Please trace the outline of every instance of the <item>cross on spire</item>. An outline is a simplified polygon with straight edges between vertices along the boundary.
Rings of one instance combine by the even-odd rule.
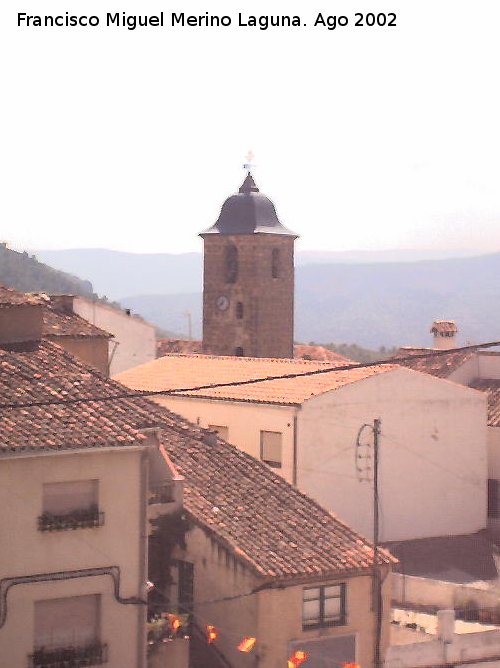
[[[253,153],[250,149],[245,157],[246,162],[243,164],[243,168],[247,171],[248,174],[250,174],[254,165],[252,162],[254,155]]]

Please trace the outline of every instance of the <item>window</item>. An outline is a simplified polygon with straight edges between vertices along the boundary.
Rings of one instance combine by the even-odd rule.
[[[244,313],[244,306],[242,302],[237,302],[236,307],[236,318],[239,319],[243,319]]]
[[[179,611],[182,613],[189,613],[193,611],[194,587],[194,566],[192,563],[184,561],[178,561],[178,591]]]
[[[175,501],[174,486],[174,482],[165,482],[155,485],[151,485],[149,489],[148,505],[171,503]]]
[[[272,251],[272,260],[271,264],[272,274],[272,278],[279,278],[280,270],[280,253],[279,249],[275,248]]]
[[[242,347],[237,347],[235,350],[235,356],[244,356],[244,351]]]
[[[38,519],[38,528],[42,531],[48,531],[101,526],[105,515],[98,509],[98,480],[84,480],[80,481],[49,483],[43,484],[43,503],[42,514]]]
[[[303,629],[314,628],[342,625],[346,625],[346,586],[344,582],[342,584],[305,588],[303,592]]]
[[[488,518],[495,519],[500,518],[500,481],[495,479],[488,479]]]
[[[265,431],[261,431],[260,436],[261,460],[275,468],[281,468],[282,464],[282,433],[278,432]]]
[[[74,666],[87,665],[100,665],[107,660],[106,652],[107,648],[100,642],[101,610],[101,598],[99,594],[44,600],[35,602],[34,627],[34,653],[30,658],[32,668],[56,665]]]
[[[225,265],[226,283],[236,283],[238,276],[238,251],[237,247],[233,245],[225,246]]]
[[[228,441],[228,427],[226,426],[214,425],[208,425],[209,429],[216,432],[218,436],[224,440]]]

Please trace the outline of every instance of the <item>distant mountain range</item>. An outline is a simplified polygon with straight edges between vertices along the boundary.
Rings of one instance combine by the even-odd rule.
[[[382,346],[416,345],[428,346],[432,344],[430,327],[434,319],[455,319],[459,327],[459,342],[463,344],[494,340],[500,340],[500,253],[480,257],[421,262],[353,265],[343,264],[314,264],[296,267],[295,341],[323,343],[355,343],[373,349]],[[120,301],[166,329],[187,333],[187,310],[191,312],[194,337],[201,337],[202,296],[200,292],[184,295],[148,295],[125,297]]]
[[[356,253],[334,263],[330,258],[339,254],[299,252],[296,273],[296,295],[295,340],[304,342],[329,343],[355,343],[370,348],[403,345],[431,345],[429,329],[433,319],[456,319],[460,331],[459,342],[466,343],[500,339],[500,253],[481,256],[414,261],[403,251],[404,261],[382,262],[380,253],[369,263],[355,263]],[[139,255],[101,250],[55,251],[37,253],[38,257],[60,268],[64,264],[70,268],[73,277],[36,262],[29,254],[5,250],[0,247],[0,281],[21,289],[92,294],[93,289],[90,281],[80,281],[75,274],[91,280],[97,292],[118,301],[164,329],[187,337],[190,312],[193,337],[201,337],[201,256],[195,253],[180,255]],[[48,254],[59,259],[55,262]]]
[[[166,254],[168,253],[148,254],[129,253],[102,249],[70,249],[72,250],[36,251],[36,256],[42,261],[59,270],[90,279],[96,292],[111,299],[119,299],[124,296],[159,295],[199,292],[202,288],[202,253]],[[443,259],[453,257],[479,255],[471,251],[406,250],[369,251],[345,251],[341,252],[321,251],[300,251],[296,253],[296,265],[341,263],[354,264],[366,263],[409,262]]]

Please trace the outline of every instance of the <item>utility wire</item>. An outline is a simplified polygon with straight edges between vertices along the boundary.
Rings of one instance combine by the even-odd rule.
[[[160,390],[146,390],[126,392],[118,392],[112,395],[44,400],[40,401],[4,403],[0,404],[0,409],[14,409],[86,403],[114,401],[120,399],[143,398],[158,396],[172,396],[205,390],[249,385],[269,381],[291,379],[351,370],[369,368],[377,366],[397,365],[403,362],[425,359],[456,353],[500,346],[500,341],[494,341],[485,343],[460,347],[449,350],[439,350],[426,353],[405,356],[362,363],[353,363],[340,366],[327,367],[308,371],[254,378],[236,381],[213,383],[190,387]]]

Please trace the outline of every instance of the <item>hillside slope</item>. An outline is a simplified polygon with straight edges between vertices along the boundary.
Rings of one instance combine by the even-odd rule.
[[[93,296],[93,287],[91,282],[87,280],[82,280],[73,275],[60,271],[38,261],[36,257],[25,252],[18,252],[10,249],[4,244],[0,244],[0,284],[15,288],[21,291],[32,292],[65,293],[87,296]]]

